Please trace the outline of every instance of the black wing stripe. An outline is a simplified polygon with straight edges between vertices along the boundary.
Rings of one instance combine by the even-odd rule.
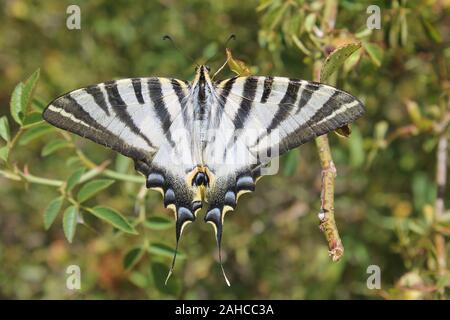
[[[242,129],[244,126],[247,119],[249,115],[252,103],[255,97],[258,83],[258,77],[248,77],[245,81],[243,88],[242,99],[240,103],[239,108],[233,120],[233,123],[236,129]]]
[[[270,95],[272,89],[273,81],[273,77],[269,76],[270,77],[266,77],[264,81],[264,87],[262,96],[260,102],[262,103],[266,103]]]
[[[140,130],[136,125],[125,107],[127,106],[120,95],[118,90],[116,81],[111,81],[109,82],[105,82],[105,89],[107,93],[109,102],[112,108],[120,121],[124,123],[128,129],[132,131],[135,134],[140,137],[147,143],[149,147],[154,148],[151,142]]]
[[[223,86],[222,91],[221,89],[219,100],[220,108],[217,109],[217,112],[215,116],[214,123],[215,124],[219,124],[221,120],[222,115],[224,111],[225,105],[228,97],[232,89],[237,78],[238,77],[234,77],[227,80],[225,80],[225,84]]]
[[[318,88],[318,84],[310,83],[306,83],[302,88],[301,94],[297,108],[296,114],[298,114],[304,106],[308,105],[307,104],[310,100],[313,94]]]
[[[45,110],[43,116],[45,120],[57,127],[72,132],[89,139],[95,142],[120,152],[125,155],[137,160],[142,159],[150,159],[152,154],[129,145],[124,141],[118,137],[112,134],[104,127],[91,117],[73,97],[68,94],[52,102]],[[69,114],[64,116],[63,112]],[[68,118],[69,115],[74,118]],[[55,108],[61,110],[53,110]]]
[[[144,102],[145,102],[143,98],[142,91],[141,79],[139,78],[133,78],[132,81],[132,83],[134,91],[136,98],[140,104],[144,104]]]
[[[149,94],[150,98],[153,103],[156,114],[161,123],[161,127],[164,134],[167,140],[172,147],[176,146],[173,140],[169,129],[171,124],[170,115],[166,107],[163,97],[161,82],[158,78],[150,78],[148,81],[148,86]]]
[[[85,92],[92,96],[96,104],[109,116],[110,114],[106,100],[102,91],[98,85],[92,85],[85,88]]]
[[[176,79],[171,79],[171,84],[174,91],[177,96],[178,100],[181,106],[182,105],[183,105],[185,97],[182,86],[178,82]]]
[[[269,132],[278,127],[289,115],[294,106],[294,102],[296,101],[299,88],[299,83],[294,81],[290,80],[286,90],[285,94],[279,104],[279,107],[267,129],[268,133]]]

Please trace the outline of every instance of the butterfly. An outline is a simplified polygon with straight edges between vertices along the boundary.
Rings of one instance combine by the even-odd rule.
[[[220,81],[212,81],[209,66],[200,65],[196,67],[195,79],[191,82],[170,78],[155,77],[122,79],[93,85],[66,93],[52,101],[43,112],[43,118],[52,125],[71,132],[114,150],[134,160],[136,170],[146,176],[146,186],[162,193],[165,206],[175,213],[176,248],[168,278],[173,271],[180,237],[187,224],[194,221],[204,202],[208,204],[204,220],[214,227],[220,263],[226,282],[230,285],[222,266],[221,245],[224,217],[227,212],[234,210],[241,195],[255,190],[255,184],[273,159],[315,138],[353,122],[364,114],[364,106],[358,99],[346,92],[325,84],[283,77],[257,76],[235,77]]]

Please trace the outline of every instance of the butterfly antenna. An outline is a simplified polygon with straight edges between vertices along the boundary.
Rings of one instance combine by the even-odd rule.
[[[177,51],[186,59],[197,65],[198,65],[192,57],[188,55],[184,52],[178,47],[173,39],[170,35],[164,35],[162,39],[165,40],[169,40],[175,50]]]
[[[231,34],[225,42],[223,46],[223,47],[226,51],[229,42],[232,40],[235,40],[236,38],[235,34]],[[227,64],[229,60],[228,55],[227,58],[224,64],[216,71],[212,77],[212,79],[214,79],[216,75],[220,73]]]

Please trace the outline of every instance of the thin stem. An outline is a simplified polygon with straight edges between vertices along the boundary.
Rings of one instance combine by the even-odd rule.
[[[35,176],[30,174],[26,174],[22,172],[16,173],[6,170],[0,170],[0,175],[8,179],[16,181],[26,181],[32,183],[44,185],[57,187],[61,187],[64,183],[64,181],[44,178]]]
[[[344,248],[336,224],[334,216],[334,183],[337,171],[332,158],[328,137],[327,135],[323,135],[315,139],[322,169],[322,173],[321,208],[318,216],[320,221],[320,229],[324,232],[329,248],[329,254],[332,260],[333,261],[337,261],[344,255]],[[320,72],[322,64],[318,60],[313,67],[313,80],[319,82],[320,82]]]
[[[448,149],[448,140],[445,134],[442,134],[439,139],[437,151],[437,165],[436,173],[437,195],[435,203],[435,219],[440,220],[444,216],[445,210],[445,205],[444,201],[447,179],[447,171]],[[447,271],[447,257],[446,252],[445,239],[443,235],[439,233],[435,234],[435,242],[437,258],[438,272],[442,277]]]

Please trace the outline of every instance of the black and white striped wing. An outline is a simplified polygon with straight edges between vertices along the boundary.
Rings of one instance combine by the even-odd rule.
[[[292,149],[317,137],[341,127],[354,121],[364,113],[364,106],[357,98],[346,92],[325,84],[281,77],[255,77],[238,77],[223,81],[217,84],[218,97],[223,101],[225,114],[229,118],[236,129],[259,129],[264,132],[258,135],[249,134],[245,135],[247,148],[252,154],[263,153],[268,148],[278,147],[278,153],[273,156],[281,155]],[[270,140],[270,134],[278,130],[279,140]]]
[[[198,204],[194,202],[197,192],[185,180],[186,173],[198,164],[193,158],[190,148],[191,144],[185,141],[191,138],[184,133],[192,131],[188,128],[180,135],[177,128],[183,128],[186,122],[183,115],[188,107],[189,83],[177,79],[154,78],[143,78],[125,79],[98,84],[70,92],[56,99],[48,105],[43,114],[44,119],[55,126],[74,133],[117,151],[133,159],[137,170],[146,175],[148,187],[159,190],[164,195],[164,204],[175,212],[177,221],[177,240],[185,223],[193,220]]]
[[[208,157],[206,162],[215,176],[215,181],[207,191],[206,196],[210,205],[205,219],[216,226],[218,240],[220,241],[223,218],[226,212],[235,208],[240,193],[254,191],[256,179],[261,175],[261,168],[272,159],[319,136],[353,122],[364,113],[364,106],[358,99],[348,93],[327,85],[301,80],[278,77],[265,77],[251,76],[249,77],[237,77],[215,83],[217,101],[216,111],[218,119],[216,129],[220,133],[213,144],[208,144],[206,153]]]

